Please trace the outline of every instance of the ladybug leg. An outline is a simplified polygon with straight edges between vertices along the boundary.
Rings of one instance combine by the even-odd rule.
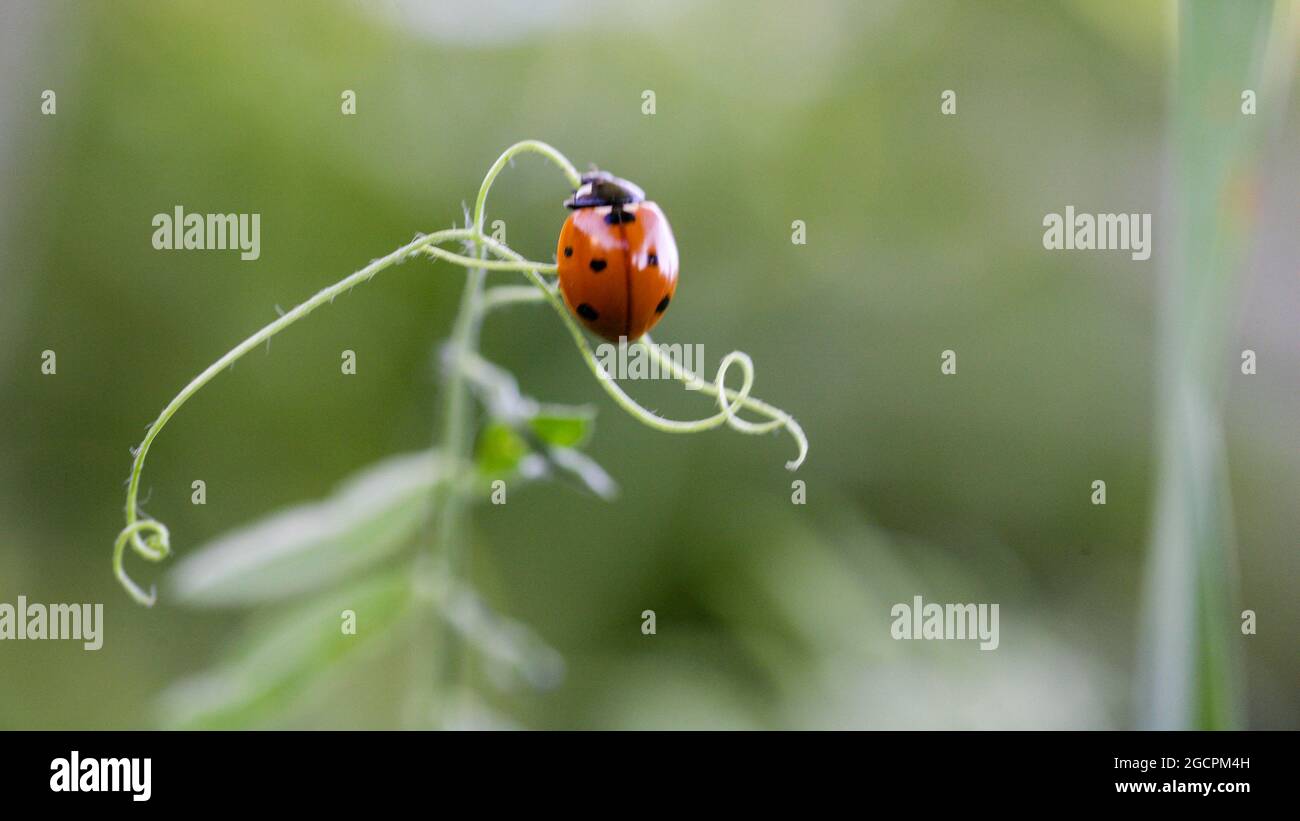
[[[627,223],[634,222],[636,218],[633,212],[625,210],[623,203],[616,203],[611,206],[611,210],[605,217],[605,222],[610,225],[619,226]]]

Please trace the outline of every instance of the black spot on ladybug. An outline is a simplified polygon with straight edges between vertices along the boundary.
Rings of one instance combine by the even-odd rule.
[[[570,246],[565,247],[563,252],[565,257],[571,257],[573,253],[573,248]]]
[[[595,272],[600,272],[606,268],[607,264],[606,260],[592,259],[589,264],[591,269]]]
[[[647,263],[650,266],[658,266],[658,258],[656,253],[652,251],[648,254]]]
[[[591,321],[598,319],[599,314],[592,306],[586,303],[581,303],[577,308],[577,313],[584,319]]]
[[[670,296],[664,296],[662,300],[658,304],[655,309],[656,313],[663,313],[669,305],[670,300]]]
[[[625,223],[636,222],[635,215],[631,212],[615,209],[605,215],[604,220],[607,224],[614,225]]]

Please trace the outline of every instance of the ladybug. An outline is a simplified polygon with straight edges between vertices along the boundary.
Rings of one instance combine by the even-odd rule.
[[[572,210],[561,230],[557,248],[559,286],[567,307],[592,331],[609,340],[636,340],[657,324],[670,304],[677,286],[678,254],[672,230],[663,212],[654,202],[646,201],[644,192],[634,184],[603,172],[594,172],[583,177],[580,186],[564,204]]]

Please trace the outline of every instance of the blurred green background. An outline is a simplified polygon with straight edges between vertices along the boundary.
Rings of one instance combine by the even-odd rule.
[[[781,468],[794,451],[787,437],[667,436],[639,426],[599,391],[549,308],[521,306],[487,319],[481,348],[542,400],[594,404],[600,411],[590,452],[622,485],[611,504],[548,483],[473,511],[472,582],[496,609],[528,625],[563,656],[568,672],[554,690],[498,692],[479,670],[480,722],[547,728],[677,727],[1104,728],[1139,726],[1138,637],[1157,477],[1155,323],[1170,204],[1165,193],[1177,11],[1167,3],[550,3],[6,3],[0,14],[0,601],[105,602],[106,640],[98,653],[71,642],[0,642],[0,728],[155,727],[164,688],[207,667],[258,623],[240,612],[132,604],[109,573],[132,446],[174,392],[231,346],[310,294],[423,232],[461,222],[486,168],[509,143],[532,137],[638,182],[671,218],[683,260],[681,286],[656,340],[703,344],[710,374],[728,350],[747,350],[758,367],[755,394],[796,415],[812,443],[797,477]],[[144,474],[147,512],[168,522],[178,553],[282,506],[321,497],[356,468],[433,442],[441,396],[433,352],[449,332],[464,276],[458,268],[416,260],[386,273],[281,335],[202,391],[161,435]],[[1255,220],[1224,315],[1232,328],[1222,358],[1237,579],[1230,622],[1248,727],[1300,727],[1297,573],[1300,569],[1300,362],[1295,89],[1281,83],[1281,98],[1262,96]],[[402,724],[407,642],[341,661],[254,726],[391,727]],[[487,218],[506,220],[509,244],[532,259],[551,259],[569,188],[550,165],[524,157],[497,182]],[[1157,250],[1146,264],[1119,252],[1044,252],[1041,219],[1069,204],[1082,211],[1153,211]],[[150,219],[180,203],[192,211],[261,213],[261,259],[243,263],[234,252],[155,252]],[[1000,603],[1001,648],[982,654],[973,642],[893,642],[889,607],[912,600]],[[644,404],[680,418],[706,415],[709,403],[670,384],[629,384]],[[148,582],[167,570],[129,557],[132,574]],[[1259,634],[1241,636],[1236,613],[1256,610]],[[1259,374],[1239,373],[1240,349],[1257,351]],[[958,375],[940,376],[942,350],[958,352]],[[40,93],[57,90],[57,116],[40,116]],[[939,114],[942,90],[957,90],[957,116]],[[342,349],[358,352],[357,375],[339,374]],[[807,481],[807,506],[790,504],[792,478]],[[357,116],[340,115],[342,90],[357,91]],[[40,374],[42,350],[58,352],[58,375]],[[190,505],[192,480],[207,482],[208,504]],[[656,610],[658,635],[641,635],[642,610]],[[1092,480],[1107,481],[1107,505],[1090,504]],[[807,221],[807,245],[790,243],[794,219]],[[1237,89],[1228,88],[1223,117],[1237,116]],[[641,113],[644,89],[656,92],[656,114]]]

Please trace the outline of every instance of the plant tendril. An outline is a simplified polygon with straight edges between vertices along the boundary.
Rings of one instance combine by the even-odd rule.
[[[649,427],[671,433],[694,433],[725,425],[743,433],[760,435],[783,427],[797,443],[798,455],[785,466],[795,471],[805,460],[809,444],[803,430],[788,413],[750,396],[755,377],[752,359],[743,352],[733,351],[723,358],[712,382],[705,382],[664,353],[647,335],[631,343],[645,349],[653,360],[677,379],[717,399],[720,412],[697,420],[676,420],[665,418],[639,404],[603,369],[581,327],[574,321],[557,290],[542,275],[556,273],[557,264],[531,261],[482,231],[487,197],[495,178],[520,153],[538,153],[557,165],[573,189],[580,186],[580,174],[561,152],[542,142],[529,140],[510,146],[487,171],[475,203],[472,228],[452,228],[423,235],[322,290],[251,335],[196,376],[165,407],[148,429],[140,445],[134,449],[125,507],[126,521],[114,544],[113,573],[132,598],[144,606],[153,606],[157,595],[154,585],[146,592],[125,572],[124,561],[127,546],[146,561],[159,562],[171,555],[170,532],[162,522],[141,516],[138,498],[142,472],[149,449],[165,425],[189,399],[225,369],[287,327],[384,270],[420,254],[474,270],[523,273],[536,287],[502,286],[478,291],[470,304],[461,306],[477,317],[504,305],[546,300],[567,327],[585,363],[607,394],[626,412]],[[442,248],[442,244],[457,242],[490,253],[498,259],[470,257]],[[742,380],[738,390],[726,386],[726,376],[733,365],[740,368]],[[753,422],[738,415],[743,409],[767,418],[764,422]]]

